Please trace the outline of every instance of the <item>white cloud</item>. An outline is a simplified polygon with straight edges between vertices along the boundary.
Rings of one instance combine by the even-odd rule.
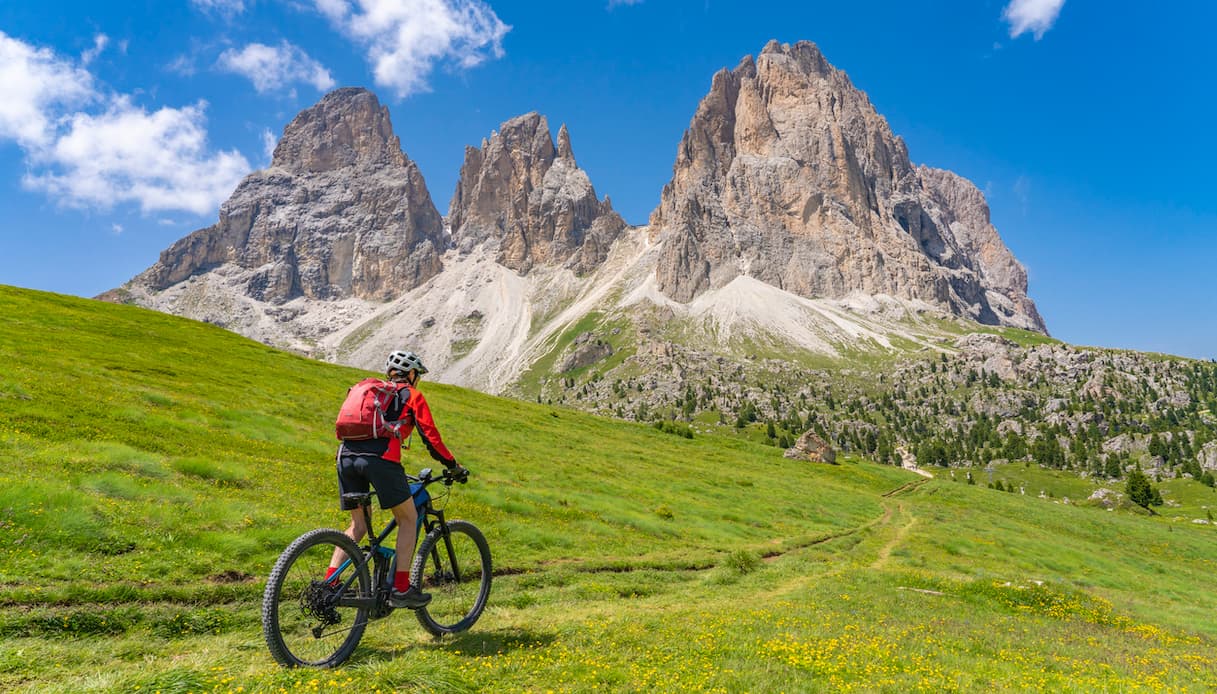
[[[184,77],[191,77],[197,73],[194,56],[183,54],[178,56],[164,67],[169,72]]]
[[[1031,189],[1031,180],[1024,175],[1019,175],[1014,182],[1011,189],[1023,210],[1025,213],[1030,201]]]
[[[22,182],[27,188],[45,192],[63,205],[107,209],[119,203],[136,203],[143,211],[180,210],[199,214],[212,213],[251,168],[239,151],[211,152],[207,145],[205,103],[179,108],[163,108],[150,112],[132,102],[129,96],[103,93],[89,73],[47,49],[36,47],[0,34],[0,140],[13,140],[25,151],[27,170]]]
[[[86,66],[90,63],[105,49],[109,42],[109,38],[107,35],[98,33],[94,38],[94,46],[84,51],[81,56],[81,63]]]
[[[112,232],[116,235],[123,233],[124,229],[123,225],[114,222],[111,226]]]
[[[1039,40],[1054,24],[1066,0],[1012,0],[1003,11],[1002,18],[1010,24],[1010,37],[1015,38],[1024,33],[1029,31],[1033,33],[1035,39]]]
[[[230,17],[244,12],[245,8],[245,0],[190,0],[191,4],[206,12],[219,14]]]
[[[31,189],[45,191],[67,205],[108,209],[117,203],[136,203],[144,212],[182,210],[203,214],[214,211],[252,167],[238,151],[210,153],[207,148],[203,102],[179,109],[163,108],[150,113],[121,96],[114,98],[107,112],[96,115],[81,113],[72,115],[69,126],[51,147],[34,155],[33,161],[42,171],[28,174],[23,181]]]
[[[248,77],[259,93],[281,89],[292,83],[301,82],[307,83],[322,91],[332,88],[335,82],[328,70],[298,47],[284,40],[277,47],[258,43],[252,43],[239,50],[231,49],[224,51],[218,59],[217,66],[221,69]]]
[[[277,145],[277,139],[272,131],[268,128],[264,128],[261,134],[261,138],[263,144],[265,161],[269,164],[273,159],[274,151]]]
[[[34,47],[0,32],[0,107],[0,139],[10,139],[27,148],[43,146],[51,140],[56,124],[57,114],[65,108],[77,106],[95,98],[92,75],[60,58],[47,49]]]
[[[640,4],[645,0],[609,0],[607,7],[610,11],[611,10],[619,6],[628,6]]]
[[[340,32],[366,48],[376,84],[392,89],[399,98],[428,89],[427,78],[437,63],[450,62],[461,68],[471,68],[491,57],[503,56],[502,39],[511,28],[500,20],[489,5],[479,0],[314,0],[316,6]]]

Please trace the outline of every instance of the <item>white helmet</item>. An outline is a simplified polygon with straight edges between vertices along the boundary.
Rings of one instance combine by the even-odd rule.
[[[395,370],[405,373],[412,369],[417,371],[419,375],[424,374],[428,371],[417,354],[409,351],[395,350],[389,354],[386,360],[386,373]]]

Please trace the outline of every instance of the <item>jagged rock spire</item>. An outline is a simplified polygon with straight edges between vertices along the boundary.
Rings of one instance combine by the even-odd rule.
[[[573,160],[574,157],[571,146],[569,132],[566,125],[562,123],[558,135],[558,157]]]
[[[581,273],[595,268],[604,259],[609,247],[626,225],[607,200],[600,202],[586,173],[576,165],[566,125],[561,126],[556,149],[545,117],[534,112],[507,120],[480,148],[467,147],[460,177],[450,206],[448,219],[457,248],[467,250],[484,243],[497,244],[499,263],[525,274],[536,264],[566,264]]]

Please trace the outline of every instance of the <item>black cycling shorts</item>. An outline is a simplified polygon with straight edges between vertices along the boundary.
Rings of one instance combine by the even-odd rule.
[[[358,508],[357,504],[349,503],[342,499],[342,494],[353,493],[365,493],[369,491],[369,483],[375,490],[382,509],[389,509],[411,498],[411,489],[403,467],[399,464],[377,456],[344,454],[338,456],[337,465],[338,482],[341,508],[346,511]]]

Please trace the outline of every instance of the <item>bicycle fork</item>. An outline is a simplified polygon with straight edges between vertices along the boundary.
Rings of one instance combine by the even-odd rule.
[[[432,558],[437,574],[434,579],[437,586],[448,580],[460,583],[460,569],[448,526],[443,521],[442,517],[433,525],[442,529],[442,535],[447,556],[447,571],[451,576],[442,575],[442,568],[446,565],[441,561],[440,550],[438,544],[432,547]]]

